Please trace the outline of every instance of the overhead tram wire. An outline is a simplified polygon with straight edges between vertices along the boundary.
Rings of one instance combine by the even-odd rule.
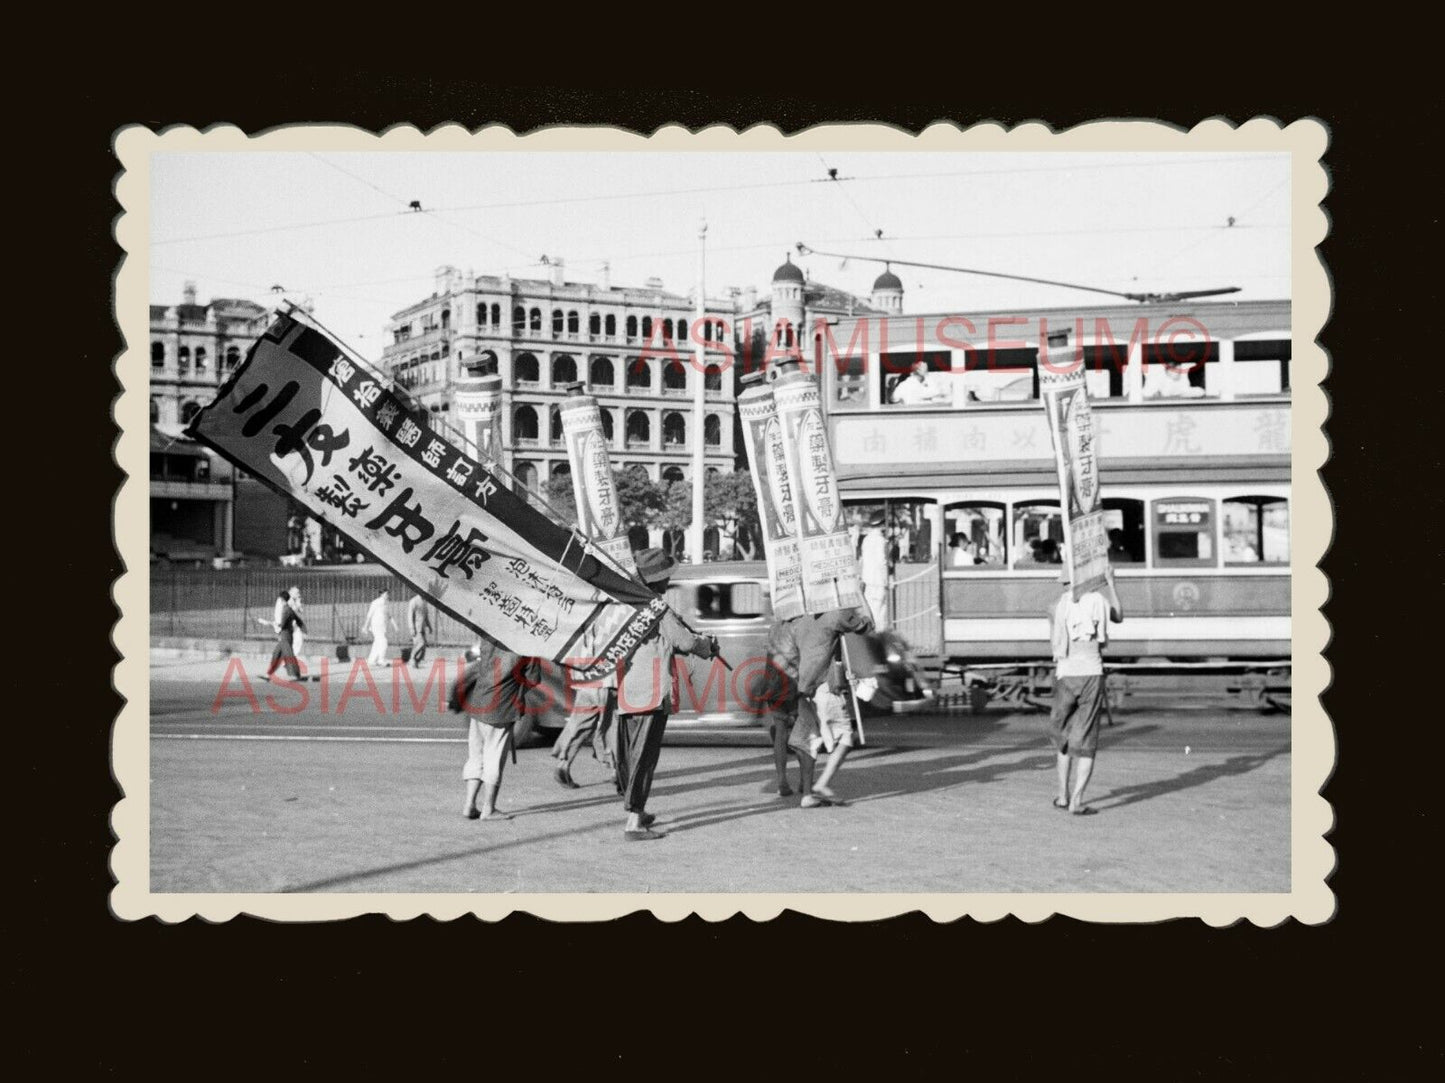
[[[1142,303],[1179,300],[1187,297],[1223,294],[1239,292],[1240,287],[1228,287],[1205,291],[1181,291],[1170,293],[1132,293],[1065,282],[977,269],[888,258],[881,256],[862,256],[817,250],[798,241],[796,247],[801,257],[812,254],[845,260],[857,260],[968,274],[1058,287],[1108,295]]]
[[[1259,154],[1206,157],[1183,156],[1182,160],[1154,160],[1144,163],[1121,161],[1078,163],[1068,166],[1041,166],[890,174],[856,175],[845,179],[855,183],[865,183],[1042,173],[1075,172],[1101,169],[1134,168],[1142,164],[1155,168],[1216,164],[1256,160]],[[436,209],[446,213],[632,199],[650,199],[674,196],[791,187],[833,182],[831,178],[808,179],[630,192],[471,204]],[[183,237],[152,240],[151,247],[197,241],[229,238],[378,220],[416,213],[409,209],[401,211]]]

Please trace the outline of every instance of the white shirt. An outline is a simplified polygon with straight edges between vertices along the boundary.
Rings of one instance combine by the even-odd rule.
[[[384,634],[387,623],[386,599],[377,598],[371,604],[367,614],[367,623],[376,634]]]
[[[892,401],[896,404],[910,404],[945,400],[951,397],[950,392],[930,373],[926,373],[921,376],[911,374],[896,385],[892,394]]]
[[[864,534],[861,545],[859,573],[863,582],[870,586],[885,586],[888,578],[887,543],[882,531],[873,527]]]
[[[1056,675],[1060,677],[1078,677],[1099,676],[1103,673],[1100,649],[1108,640],[1109,604],[1102,594],[1092,590],[1076,601],[1069,592],[1062,595],[1054,610],[1054,636]],[[1061,658],[1058,652],[1059,644],[1064,644],[1066,652]],[[1063,635],[1059,630],[1062,625]]]

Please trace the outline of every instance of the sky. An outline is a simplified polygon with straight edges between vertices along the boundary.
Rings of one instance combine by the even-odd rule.
[[[686,295],[698,281],[699,227],[706,220],[706,295],[754,285],[765,298],[773,271],[787,254],[816,279],[866,298],[883,265],[855,257],[902,259],[1052,279],[1121,291],[1160,291],[1239,286],[1235,300],[1290,297],[1290,159],[1283,153],[773,152],[769,153],[547,152],[234,152],[156,153],[152,164],[150,301],[178,304],[185,281],[195,282],[199,301],[242,296],[270,306],[281,296],[313,304],[316,318],[367,360],[378,359],[391,314],[432,294],[435,269],[448,263],[465,272],[545,277],[541,257],[565,260],[567,281],[596,282],[607,261],[613,286],[639,286],[657,276],[669,290]],[[894,265],[904,284],[905,314],[1109,303],[1099,294]],[[856,258],[797,254],[796,243]]]

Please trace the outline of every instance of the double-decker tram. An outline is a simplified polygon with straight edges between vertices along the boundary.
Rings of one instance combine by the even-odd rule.
[[[1023,700],[1046,691],[1052,668],[1047,615],[1059,594],[1064,528],[1050,436],[1038,394],[1037,354],[1048,333],[1067,328],[1084,364],[1098,438],[1101,493],[1124,623],[1111,626],[1106,658],[1111,697],[1229,693],[1255,706],[1287,705],[1291,654],[1290,529],[1291,510],[1290,307],[1280,301],[1104,307],[848,319],[813,334],[813,354],[821,370],[835,460],[850,526],[859,530],[882,508],[894,562],[889,593],[892,624],[920,656],[979,692]]]

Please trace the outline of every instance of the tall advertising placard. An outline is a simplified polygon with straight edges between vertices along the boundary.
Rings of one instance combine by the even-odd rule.
[[[599,548],[630,574],[636,574],[635,561],[622,519],[599,407],[595,398],[577,392],[563,401],[560,413],[569,462],[580,532],[593,540]]]
[[[738,408],[744,431],[750,471],[756,493],[766,561],[771,582],[773,612],[778,620],[790,620],[805,613],[802,590],[802,571],[798,534],[798,520],[787,456],[773,393],[769,387],[751,387],[738,396]]]
[[[1105,584],[1108,565],[1108,545],[1100,494],[1097,433],[1089,404],[1083,363],[1064,335],[1051,336],[1039,370],[1040,397],[1046,413],[1060,487],[1067,554],[1074,598]]]
[[[793,485],[794,503],[798,516],[800,561],[802,570],[802,591],[806,612],[815,613],[860,606],[864,599],[859,569],[851,536],[843,523],[842,506],[822,411],[821,391],[817,378],[808,373],[794,372],[779,377],[772,385],[785,455]]]
[[[456,415],[464,434],[474,447],[479,461],[491,467],[500,465],[503,443],[500,423],[501,415],[502,385],[501,376],[494,374],[459,378],[455,385]]]

